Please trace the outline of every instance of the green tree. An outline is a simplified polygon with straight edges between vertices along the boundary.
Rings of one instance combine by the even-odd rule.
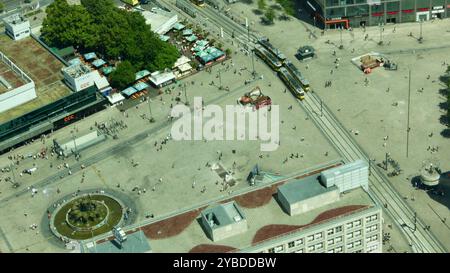
[[[79,46],[83,48],[92,48],[97,44],[98,40],[97,30],[90,15],[85,8],[79,5],[73,5],[71,6],[67,4],[66,0],[55,0],[46,10],[47,15],[43,22],[43,26],[41,32],[44,39],[49,45],[58,47],[60,48],[72,45],[75,46]]]
[[[116,8],[112,0],[81,0],[81,5],[68,5],[66,0],[55,0],[47,9],[47,16],[43,24],[42,35],[45,41],[51,46],[64,47],[70,45],[78,46],[82,49],[93,50],[109,60],[129,61],[136,70],[146,69],[150,70],[171,68],[179,56],[179,52],[174,45],[161,41],[145,22],[144,16],[137,12],[130,12]]]
[[[271,24],[273,23],[275,15],[275,13],[273,9],[267,9],[264,16],[265,16],[266,20]]]
[[[231,56],[232,52],[230,48],[227,48],[225,51],[226,55]]]
[[[117,88],[121,90],[125,89],[129,84],[133,83],[135,79],[135,75],[136,71],[132,64],[128,61],[124,61],[120,63],[117,66],[116,70],[113,71],[110,76],[110,82],[112,87]]]
[[[258,0],[257,5],[258,3],[258,9],[260,10],[264,10],[266,7],[267,6],[265,0]]]

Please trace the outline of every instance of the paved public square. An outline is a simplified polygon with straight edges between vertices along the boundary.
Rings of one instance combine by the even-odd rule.
[[[441,135],[446,126],[440,121],[445,112],[441,105],[446,101],[440,90],[446,87],[439,77],[444,75],[450,60],[450,20],[427,21],[422,24],[423,43],[419,43],[420,31],[419,23],[387,24],[382,31],[383,46],[378,45],[380,38],[380,27],[360,28],[342,32],[343,50],[338,49],[341,42],[341,34],[339,30],[328,30],[322,35],[321,30],[301,21],[294,19],[287,21],[276,20],[274,25],[268,26],[259,24],[259,18],[251,10],[256,8],[256,3],[249,5],[237,2],[232,8],[236,11],[241,11],[240,16],[249,18],[256,31],[270,38],[273,45],[278,48],[295,63],[310,82],[313,89],[334,113],[349,132],[359,131],[354,137],[372,159],[381,164],[387,151],[399,163],[403,173],[390,179],[393,185],[414,209],[425,223],[431,226],[431,230],[444,245],[450,245],[450,226],[446,219],[450,219],[449,185],[441,184],[445,196],[438,196],[414,188],[410,179],[418,175],[423,161],[432,158],[438,161],[443,172],[450,170],[450,138]],[[382,68],[376,68],[367,76],[352,63],[350,59],[370,52],[380,52],[399,65],[397,71],[389,71]],[[305,45],[312,45],[317,52],[317,58],[300,63],[294,56],[298,48]],[[409,70],[411,70],[411,93],[409,151],[406,158],[406,140]],[[332,81],[332,87],[325,87],[325,81]],[[335,62],[338,57],[340,66],[336,69]],[[435,153],[429,147],[439,149]],[[292,35],[294,29],[298,30],[296,35]],[[367,77],[368,85],[364,85]],[[383,140],[388,135],[388,141]],[[368,33],[368,40],[364,39]]]
[[[261,87],[263,93],[271,97],[274,105],[280,105],[280,146],[275,152],[260,152],[260,141],[181,141],[167,140],[166,144],[161,144],[170,133],[171,125],[168,116],[178,94],[184,103],[183,89],[177,85],[173,90],[153,99],[150,104],[155,123],[149,123],[149,106],[146,101],[122,113],[116,108],[109,108],[32,143],[0,156],[0,168],[10,166],[12,162],[8,157],[20,154],[25,157],[13,172],[0,173],[0,242],[0,252],[62,252],[61,246],[44,227],[34,231],[29,228],[31,224],[45,225],[46,209],[62,197],[79,190],[104,188],[122,192],[134,199],[137,223],[152,215],[157,218],[231,193],[249,187],[245,179],[255,164],[268,173],[286,175],[339,159],[339,155],[312,122],[290,93],[284,92],[285,86],[265,64],[255,57],[255,70],[264,77],[246,85],[243,81],[251,79],[251,58],[224,40],[234,52],[232,60],[213,67],[211,73],[203,71],[182,81],[187,84],[186,94],[191,105],[195,96],[201,96],[206,104],[235,105],[238,98],[256,86]],[[360,132],[353,137],[377,163],[383,161],[386,152],[390,152],[392,158],[400,163],[403,173],[391,179],[392,184],[418,213],[444,245],[450,245],[450,228],[444,219],[450,218],[449,187],[445,188],[447,196],[438,197],[414,188],[409,180],[417,175],[422,161],[432,157],[440,162],[442,170],[450,170],[449,138],[442,137],[441,132],[446,127],[439,121],[444,112],[438,105],[445,100],[438,91],[444,87],[439,78],[447,68],[441,64],[450,53],[450,20],[423,23],[424,42],[420,45],[415,38],[407,36],[411,32],[418,37],[418,24],[386,25],[383,34],[384,45],[379,47],[379,27],[342,32],[344,50],[336,48],[340,43],[340,31],[326,31],[322,36],[320,30],[295,19],[288,21],[277,21],[271,26],[260,25],[258,17],[252,11],[256,6],[256,2],[252,5],[237,3],[232,5],[234,11],[241,10],[240,16],[249,18],[252,28],[270,39],[302,72],[311,83],[312,89],[318,94],[350,132]],[[52,145],[52,139],[70,139],[71,135],[80,136],[96,128],[95,124],[105,123],[109,126],[122,120],[128,127],[118,130],[118,139],[109,138],[104,142],[81,152],[79,163],[73,157],[62,160],[48,154],[48,159],[32,157]],[[372,51],[383,53],[399,65],[399,71],[388,71],[379,67],[367,76],[349,61],[355,57]],[[392,240],[383,251],[405,252],[411,250],[390,218],[385,214],[384,232],[392,233]],[[207,166],[218,161],[221,152],[220,164],[233,171],[238,184],[222,192],[220,177]],[[294,56],[298,47],[311,44],[317,51],[318,58],[300,63]],[[406,158],[406,127],[409,68],[412,74],[411,90],[409,154]],[[16,189],[3,178],[12,176],[21,186]],[[80,164],[95,157],[99,159],[82,170]],[[223,87],[229,86],[230,91],[218,90],[220,68]],[[22,170],[33,167],[37,166],[35,173],[19,175]],[[438,153],[427,151],[428,146],[439,147]],[[31,185],[39,191],[32,198]],[[325,88],[325,81],[332,80],[332,86]],[[337,70],[334,62],[338,57],[340,62]],[[289,155],[299,153],[298,159]],[[70,168],[60,166],[66,162]],[[311,36],[306,27],[315,33]],[[167,92],[171,86],[162,89]],[[370,39],[364,40],[367,33]]]

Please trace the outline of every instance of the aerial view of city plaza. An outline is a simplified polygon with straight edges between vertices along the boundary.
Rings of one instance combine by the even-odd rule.
[[[450,18],[450,0],[70,0],[0,0],[0,246],[0,253],[447,253],[450,249]]]

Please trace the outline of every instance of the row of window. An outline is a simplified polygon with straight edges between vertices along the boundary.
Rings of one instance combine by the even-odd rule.
[[[328,240],[327,243],[329,245],[333,245],[333,244],[342,242],[343,238],[342,236],[334,238]]]
[[[378,244],[375,245],[369,246],[368,246],[366,251],[369,253],[374,251],[378,249]]]
[[[377,220],[378,219],[378,215],[376,214],[369,216],[366,217],[366,222],[369,223]]]
[[[308,247],[308,252],[316,251],[321,250],[325,247],[324,246],[323,242],[316,244]]]
[[[378,239],[378,234],[374,234],[376,235],[373,235],[367,238],[366,241],[367,243],[375,241],[379,240]]]
[[[356,220],[352,222],[350,222],[346,224],[346,228],[360,227],[362,223],[361,219],[357,219],[359,220]]]
[[[371,232],[377,230],[378,226],[379,225],[376,224],[366,227],[366,232]]]
[[[307,242],[311,242],[317,240],[322,239],[324,235],[322,231],[308,236],[306,237]],[[346,224],[346,228],[354,228],[362,226],[362,218],[357,220],[353,221]],[[288,242],[288,248],[298,247],[304,243],[303,238],[301,238],[294,241]],[[362,230],[355,230],[357,231],[347,233],[346,238],[349,239],[356,238],[362,235]],[[331,235],[336,234],[342,232],[342,226],[336,226],[338,227],[331,228],[327,230],[327,235]],[[268,249],[268,253],[275,253],[284,251],[284,245],[281,245]],[[327,242],[328,245],[333,245],[333,244],[342,242],[343,238],[344,237],[340,236],[335,238],[329,239]],[[323,248],[323,242],[310,246],[309,245],[308,251],[313,251],[318,250]],[[370,223],[378,219],[378,215],[374,214],[366,217],[366,222]],[[366,227],[366,232],[371,232],[377,230],[377,224],[376,224]],[[376,241],[378,239],[377,235],[373,235],[367,239],[367,243],[368,242]],[[353,246],[351,247],[361,245],[361,239],[360,241],[349,243],[347,247],[351,244]],[[357,243],[359,245],[353,245]]]
[[[340,246],[338,247],[337,247],[333,249],[328,250],[327,253],[341,253],[343,252],[343,248],[344,247]]]
[[[348,243],[346,246],[348,250],[353,249],[351,248],[357,247],[362,245],[362,240],[358,240],[358,241]]]

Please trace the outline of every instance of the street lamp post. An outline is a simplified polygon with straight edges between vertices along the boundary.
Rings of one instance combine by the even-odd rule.
[[[379,24],[380,38],[379,45],[382,45],[383,43],[382,32],[384,31],[382,31],[384,24],[380,22]]]
[[[149,96],[148,98],[149,114],[150,114],[149,121],[150,122],[152,123],[156,121],[155,120],[153,117],[151,107],[151,103],[150,103],[151,101]]]
[[[418,38],[419,43],[422,43],[423,41],[422,31],[422,27],[423,19],[420,19],[419,23],[420,27],[420,33],[419,40]]]
[[[187,97],[187,90],[186,83],[183,84],[185,99],[185,105],[188,106],[189,104]]]
[[[252,62],[252,70],[253,68],[252,74],[254,80],[256,76],[256,74],[254,60],[254,50],[251,50]]]
[[[409,153],[409,142],[410,124],[410,107],[411,89],[411,70],[409,70],[409,84],[408,101],[407,119],[407,128],[406,145],[406,157],[408,157]]]
[[[221,69],[218,69],[219,83],[219,90],[222,90],[223,87],[222,86],[221,71]]]
[[[78,151],[76,142],[74,133],[72,130],[71,133],[74,145],[75,151],[75,157],[78,158]]]

